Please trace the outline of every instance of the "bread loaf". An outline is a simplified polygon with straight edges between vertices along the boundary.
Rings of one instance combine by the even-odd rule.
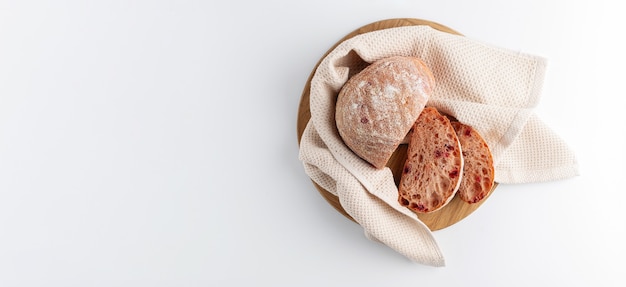
[[[338,131],[345,144],[357,155],[378,169],[383,168],[395,150],[411,128],[422,111],[434,88],[434,78],[429,68],[419,59],[412,57],[395,56],[376,61],[357,74],[351,77],[342,88],[338,96],[336,104],[335,118]]]
[[[433,107],[426,107],[414,124],[408,147],[407,156],[400,180],[399,188],[399,203],[418,213],[426,213],[435,211],[443,207],[453,198],[459,187],[463,174],[463,159],[460,143],[449,119],[441,114]]]
[[[452,124],[461,144],[462,150],[462,155],[464,159],[463,177],[458,192],[458,196],[464,201],[468,203],[476,203],[485,198],[492,188],[494,184],[495,171],[491,152],[487,144],[478,132],[470,126],[464,124],[459,122],[452,122]]]

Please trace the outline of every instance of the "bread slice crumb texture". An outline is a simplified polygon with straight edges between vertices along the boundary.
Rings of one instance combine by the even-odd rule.
[[[487,144],[478,132],[470,126],[464,124],[459,122],[451,122],[454,128],[463,149],[462,153],[464,160],[464,167],[463,172],[464,176],[461,182],[458,192],[459,197],[464,201],[468,203],[476,203],[481,201],[488,195],[494,184],[495,172],[492,155]]]
[[[458,138],[448,118],[440,114],[435,108],[427,107],[421,113],[414,125],[407,152],[407,158],[402,173],[399,186],[399,203],[417,213],[426,213],[435,211],[443,207],[454,197],[463,176],[463,160],[461,148]]]

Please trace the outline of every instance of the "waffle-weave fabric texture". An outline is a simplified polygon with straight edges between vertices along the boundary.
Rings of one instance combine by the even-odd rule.
[[[431,231],[411,212],[397,203],[398,194],[390,168],[376,169],[353,153],[343,142],[337,131],[334,117],[336,97],[345,82],[369,63],[390,56],[415,56],[425,62],[433,72],[436,84],[434,92],[427,104],[475,128],[485,139],[493,153],[496,181],[501,184],[511,184],[555,180],[578,175],[578,168],[574,153],[558,135],[542,122],[533,110],[539,104],[546,67],[546,58],[509,50],[464,37],[438,31],[428,26],[408,26],[375,31],[356,36],[341,43],[321,61],[311,80],[310,103],[311,118],[301,139],[299,156],[309,177],[323,188],[338,197],[343,208],[363,227],[367,237],[383,243],[416,262],[434,266],[445,266],[444,257]]]

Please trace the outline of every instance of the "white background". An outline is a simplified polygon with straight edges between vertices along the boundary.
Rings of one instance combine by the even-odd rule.
[[[340,1],[0,1],[0,286],[474,286],[625,286],[626,226],[624,128],[624,26],[622,9],[606,1]],[[480,209],[459,224],[434,233],[446,258],[447,267],[437,268],[414,264],[385,246],[365,239],[362,229],[336,212],[316,191],[299,163],[295,122],[304,83],[318,60],[337,40],[360,26],[379,20],[400,17],[419,18],[442,23],[476,40],[549,59],[544,91],[537,113],[576,150],[582,175],[571,179],[537,184],[501,185]]]

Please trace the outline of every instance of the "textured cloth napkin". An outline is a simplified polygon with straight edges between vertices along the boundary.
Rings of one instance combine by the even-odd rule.
[[[543,58],[496,47],[461,36],[440,32],[428,26],[408,26],[375,31],[356,36],[341,43],[321,61],[311,81],[310,100],[311,119],[306,127],[300,143],[300,158],[309,177],[323,188],[338,197],[341,205],[350,216],[363,227],[367,237],[387,245],[415,262],[435,266],[445,266],[444,257],[428,227],[413,213],[397,202],[398,192],[390,169],[376,169],[353,153],[343,142],[337,131],[334,117],[336,96],[348,78],[373,61],[395,55],[420,57],[431,69],[436,81],[436,88],[427,105],[433,106],[478,130],[490,146],[494,159],[496,183],[523,183],[556,180],[578,175],[578,169],[575,155],[563,140],[541,121],[532,110],[538,103],[543,83],[546,62]]]

